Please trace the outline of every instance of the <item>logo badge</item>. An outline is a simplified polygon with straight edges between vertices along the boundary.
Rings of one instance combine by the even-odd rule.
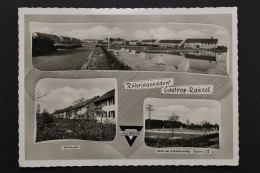
[[[126,139],[130,147],[132,146],[137,137],[137,136],[141,136],[142,134],[141,129],[142,131],[143,126],[120,126],[121,131],[121,135],[125,136]]]

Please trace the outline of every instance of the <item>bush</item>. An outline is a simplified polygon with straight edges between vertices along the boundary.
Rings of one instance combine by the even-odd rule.
[[[48,124],[54,122],[54,119],[51,114],[49,114],[45,109],[42,114],[43,119],[42,120],[43,125],[44,124]]]
[[[55,126],[42,125],[37,123],[38,124],[37,129],[37,135],[36,140],[37,142],[49,140],[62,139],[79,139],[84,140],[103,141],[111,141],[114,139],[116,132],[116,126],[115,124],[107,123],[101,123],[93,121],[89,121],[84,119],[55,119]]]

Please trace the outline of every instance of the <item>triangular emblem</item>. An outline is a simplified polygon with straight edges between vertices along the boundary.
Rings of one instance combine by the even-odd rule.
[[[130,147],[132,146],[137,137],[137,136],[141,136],[141,131],[143,127],[144,126],[120,126],[121,131],[121,135],[124,135]]]

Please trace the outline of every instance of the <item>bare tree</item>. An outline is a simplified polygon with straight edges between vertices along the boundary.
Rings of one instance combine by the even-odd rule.
[[[48,92],[44,92],[42,91],[38,88],[36,92],[36,95],[35,100],[37,101],[41,101],[41,97],[42,98],[48,95]]]
[[[169,116],[168,119],[171,123],[170,124],[172,131],[172,140],[173,138],[174,124],[174,123],[178,121],[179,117],[177,114],[173,113],[171,113],[173,114]]]

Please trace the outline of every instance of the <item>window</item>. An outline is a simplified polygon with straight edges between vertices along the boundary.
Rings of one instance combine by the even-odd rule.
[[[107,117],[107,112],[105,111],[103,115],[105,116],[103,117]]]
[[[110,111],[111,116],[110,114],[110,116],[113,118],[115,118],[115,111]]]

